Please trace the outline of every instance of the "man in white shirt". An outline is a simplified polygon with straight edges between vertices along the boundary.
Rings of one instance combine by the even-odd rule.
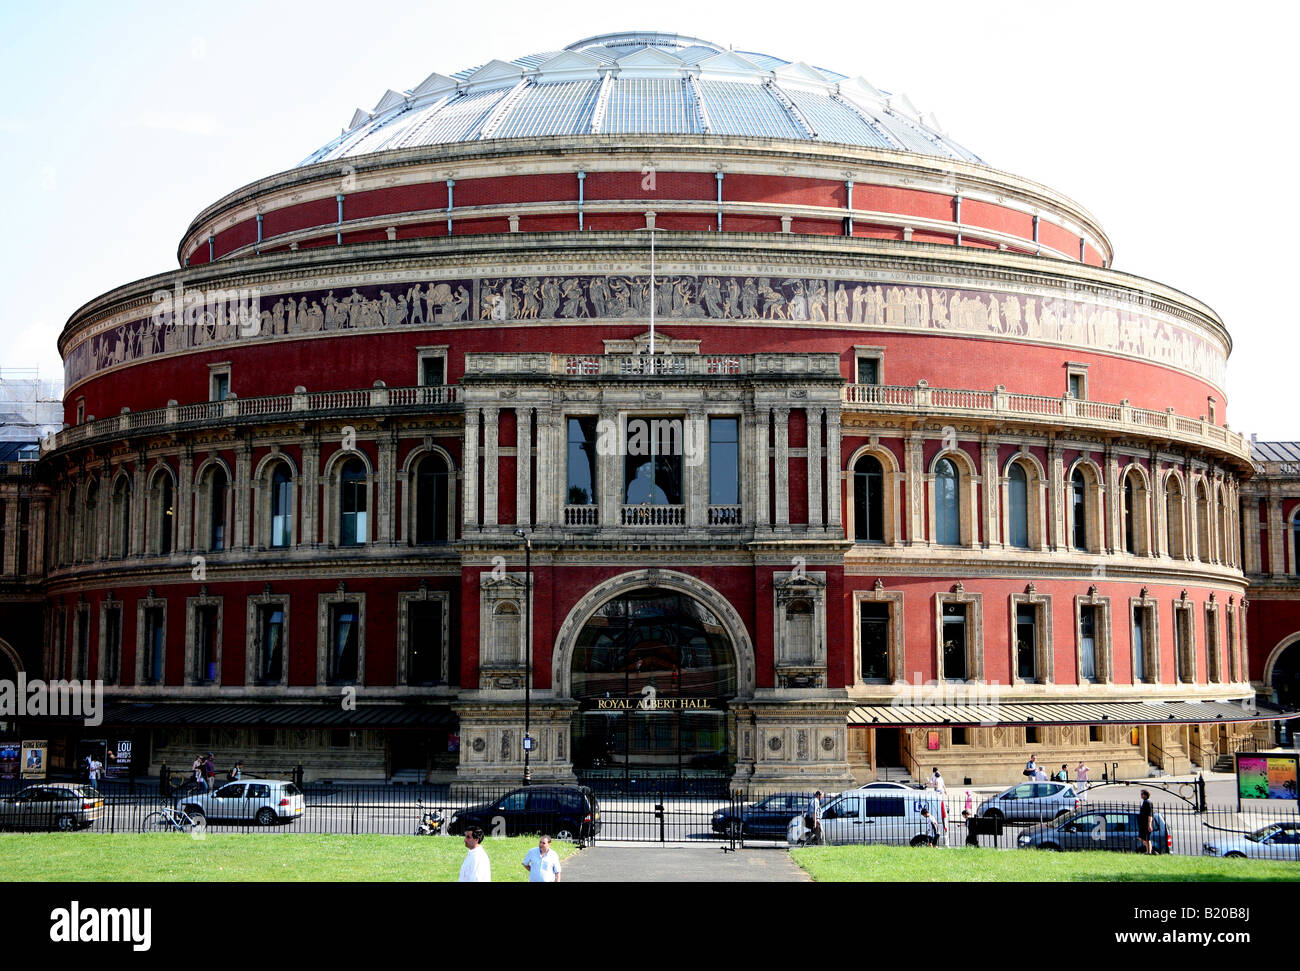
[[[549,836],[544,835],[540,837],[538,847],[530,850],[526,856],[522,865],[529,873],[529,882],[561,882],[561,870],[560,861],[557,853],[551,849]]]
[[[491,882],[491,868],[490,861],[486,852],[481,845],[484,835],[482,829],[478,827],[470,827],[465,831],[464,842],[468,852],[460,870],[458,882]]]
[[[946,794],[946,790],[943,778],[938,767],[935,767],[929,781],[931,786],[938,794],[942,795]]]

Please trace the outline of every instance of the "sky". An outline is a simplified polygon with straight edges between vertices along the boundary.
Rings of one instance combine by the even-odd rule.
[[[1300,7],[1275,3],[1168,3],[1151,0],[1062,4],[929,0],[925,3],[716,1],[592,2],[291,2],[230,0],[217,4],[122,2],[18,4],[9,0],[0,9],[0,214],[0,288],[9,311],[0,317],[0,368],[40,368],[43,378],[62,377],[56,338],[72,312],[101,293],[140,277],[175,269],[178,239],[200,209],[247,182],[291,168],[345,127],[356,107],[372,108],[388,88],[408,90],[430,75],[565,46],[584,37],[617,30],[650,29],[690,35],[864,77],[878,88],[901,93],[989,165],[1046,184],[1080,203],[1100,221],[1115,249],[1114,267],[1188,292],[1217,311],[1233,336],[1225,412],[1231,428],[1267,439],[1300,440],[1300,417],[1290,406],[1300,308],[1275,299],[1292,282],[1292,238],[1300,221],[1300,188],[1291,181],[1297,150],[1295,49]],[[1001,383],[993,374],[971,376],[974,389]]]

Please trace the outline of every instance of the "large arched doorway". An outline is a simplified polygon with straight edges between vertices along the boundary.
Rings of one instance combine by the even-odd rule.
[[[1271,667],[1271,675],[1268,679],[1278,704],[1283,708],[1289,710],[1300,710],[1300,636],[1284,647],[1274,656]]]
[[[741,679],[732,640],[722,620],[705,604],[681,591],[660,587],[632,589],[603,602],[589,615],[574,639],[569,674],[570,693],[579,706],[574,718],[572,751],[575,771],[583,780],[659,784],[729,776],[736,759],[729,742],[727,703],[737,696]]]

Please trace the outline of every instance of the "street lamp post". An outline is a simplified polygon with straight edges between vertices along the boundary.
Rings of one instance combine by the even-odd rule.
[[[525,732],[523,741],[524,761],[523,785],[528,786],[531,782],[530,757],[532,744],[530,731],[531,725],[532,632],[531,613],[531,538],[523,528],[516,528],[515,535],[522,538],[525,549],[525,614],[526,658],[525,685]]]

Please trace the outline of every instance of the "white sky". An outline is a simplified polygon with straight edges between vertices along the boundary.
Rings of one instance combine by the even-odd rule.
[[[55,340],[68,315],[98,294],[142,276],[173,269],[179,237],[198,210],[239,185],[291,167],[339,132],[357,106],[372,108],[387,88],[409,89],[429,75],[564,46],[585,36],[627,28],[678,32],[865,77],[879,88],[907,94],[923,113],[933,112],[950,135],[993,166],[1042,182],[1075,199],[1099,219],[1115,246],[1115,267],[1186,291],[1216,309],[1235,338],[1227,385],[1229,425],[1265,439],[1300,439],[1300,420],[1287,403],[1296,372],[1298,307],[1275,299],[1289,287],[1300,192],[1296,183],[1295,44],[1300,13],[1293,5],[1252,2],[1221,4],[1102,0],[1087,4],[960,2],[845,3],[840,0],[621,3],[501,0],[485,3],[357,2],[78,3],[20,4],[7,0],[0,12],[0,211],[0,289],[9,311],[0,319],[0,367],[40,367],[44,377],[62,376]],[[971,374],[970,387],[992,388],[999,376]]]

